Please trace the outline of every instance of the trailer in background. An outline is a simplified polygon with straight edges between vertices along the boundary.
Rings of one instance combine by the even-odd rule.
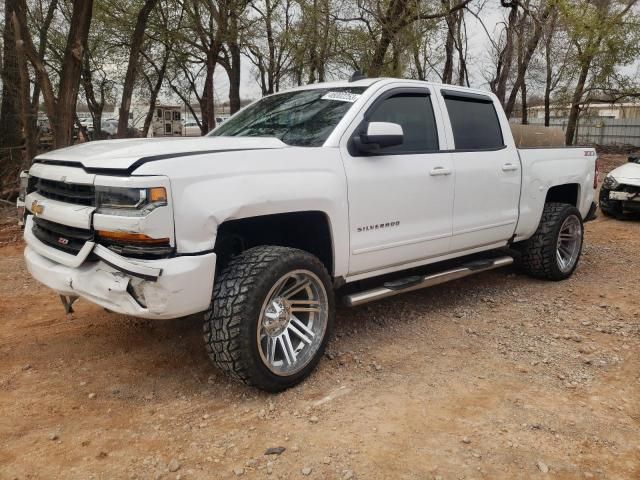
[[[156,111],[151,124],[150,133],[152,137],[175,136],[182,136],[182,122],[181,107],[174,105],[160,105],[156,107]]]

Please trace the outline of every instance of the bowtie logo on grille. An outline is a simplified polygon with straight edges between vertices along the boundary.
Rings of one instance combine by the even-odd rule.
[[[31,207],[31,212],[36,216],[37,216],[41,215],[44,211],[44,205],[39,204],[37,200],[33,200]]]

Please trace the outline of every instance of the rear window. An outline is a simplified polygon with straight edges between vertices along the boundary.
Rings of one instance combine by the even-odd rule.
[[[485,100],[455,96],[449,96],[445,95],[445,101],[453,132],[456,150],[475,150],[496,149],[504,146],[501,128],[493,103],[489,97]]]

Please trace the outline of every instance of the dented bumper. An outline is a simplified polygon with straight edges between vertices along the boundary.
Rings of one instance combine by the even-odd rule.
[[[38,252],[38,239],[27,239],[27,246],[24,253],[27,267],[32,276],[41,283],[62,295],[81,297],[115,312],[144,318],[157,319],[177,318],[206,310],[210,303],[213,286],[216,257],[214,253],[157,260],[133,261],[115,254],[111,256],[105,255],[106,260],[95,255],[94,260],[88,259],[78,266],[68,266],[51,260]],[[157,272],[159,276],[145,275],[140,272]],[[105,254],[98,249],[99,254]]]

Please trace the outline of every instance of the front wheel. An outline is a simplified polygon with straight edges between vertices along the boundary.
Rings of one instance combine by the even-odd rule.
[[[323,355],[334,320],[334,296],[329,275],[324,266],[316,257],[304,251],[278,246],[262,246],[247,250],[233,259],[216,280],[211,305],[204,318],[204,334],[207,351],[214,364],[230,375],[246,383],[268,391],[280,391],[295,385],[308,376]]]
[[[573,205],[558,203],[546,203],[544,209],[540,223],[534,235],[520,246],[521,254],[520,264],[526,272],[535,277],[553,280],[562,280],[571,276],[576,269],[582,249],[584,229],[580,212]]]

